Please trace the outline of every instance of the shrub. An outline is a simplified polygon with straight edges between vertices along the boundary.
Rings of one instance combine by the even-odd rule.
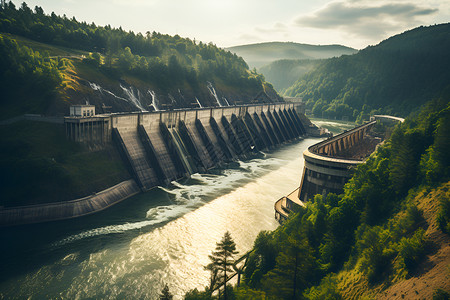
[[[406,275],[410,275],[411,273],[418,264],[423,257],[425,253],[426,246],[426,242],[425,231],[421,228],[419,228],[412,237],[409,238],[403,237],[397,245],[398,254],[397,259],[397,271],[401,274]]]
[[[437,217],[437,222],[439,227],[442,231],[446,233],[450,233],[450,199],[446,198],[441,198],[440,203],[440,205]]]

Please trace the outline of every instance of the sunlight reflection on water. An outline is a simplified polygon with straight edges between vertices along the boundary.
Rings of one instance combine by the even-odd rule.
[[[85,298],[108,299],[134,299],[138,298],[155,299],[166,282],[177,300],[188,290],[195,288],[202,289],[208,283],[209,275],[203,268],[209,263],[208,256],[226,231],[230,231],[240,253],[244,253],[252,247],[254,239],[261,230],[274,230],[278,225],[274,218],[274,202],[298,187],[303,167],[302,151],[320,140],[309,138],[290,145],[286,145],[259,158],[241,162],[228,169],[212,171],[212,174],[194,174],[190,180],[175,183],[170,187],[141,195],[143,216],[125,223],[106,216],[104,221],[95,226],[87,225],[84,229],[54,240],[45,248],[48,253],[58,253],[53,261],[46,263],[36,263],[24,273],[0,283],[0,298],[26,298],[31,295],[37,298],[81,299]],[[163,205],[152,205],[161,195],[170,200],[162,200]],[[124,214],[128,208],[124,205]]]

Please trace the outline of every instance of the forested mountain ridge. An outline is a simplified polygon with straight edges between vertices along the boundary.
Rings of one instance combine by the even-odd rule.
[[[278,60],[288,59],[303,60],[321,59],[340,56],[344,54],[352,54],[358,51],[352,48],[340,45],[315,45],[287,42],[267,42],[265,43],[261,43],[237,46],[226,48],[228,50],[244,58],[251,68],[259,68]]]
[[[154,32],[144,34],[125,31],[121,28],[104,27],[77,21],[74,17],[70,19],[65,16],[48,15],[39,7],[31,9],[24,3],[18,8],[11,2],[7,2],[0,10],[0,45],[1,59],[0,88],[2,111],[1,118],[3,119],[26,113],[63,114],[68,110],[68,105],[88,102],[97,106],[99,112],[133,111],[172,108],[227,105],[249,103],[255,100],[255,96],[264,91],[275,101],[282,101],[270,84],[265,83],[263,76],[249,70],[247,65],[243,59],[212,44],[207,44],[176,35],[172,36]]]
[[[415,110],[427,101],[438,96],[443,89],[450,86],[450,23],[416,28],[390,38],[375,46],[370,46],[353,55],[325,60],[316,68],[302,77],[285,92],[286,96],[298,96],[303,98],[307,108],[312,110],[315,116],[330,118],[347,118],[360,121],[366,119],[370,114],[381,113],[404,116]]]

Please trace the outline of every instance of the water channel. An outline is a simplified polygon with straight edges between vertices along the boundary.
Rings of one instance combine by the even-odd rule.
[[[194,288],[202,289],[208,283],[209,273],[202,268],[209,263],[208,256],[226,231],[230,232],[241,254],[251,249],[255,238],[261,230],[274,230],[278,225],[274,218],[274,202],[298,187],[303,166],[302,152],[311,145],[318,142],[319,138],[306,138],[257,155],[244,161],[235,162],[224,168],[213,169],[209,174],[195,174],[189,179],[174,183],[168,188],[157,188],[129,199],[103,212],[78,219],[4,229],[0,233],[0,298],[13,299],[156,299],[164,284],[168,284],[176,299],[181,299],[185,292]],[[315,120],[318,125],[328,128],[335,133],[354,127],[351,123]]]

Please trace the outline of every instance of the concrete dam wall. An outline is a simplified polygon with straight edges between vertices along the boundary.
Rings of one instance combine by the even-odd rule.
[[[151,112],[99,115],[87,117],[64,117],[67,138],[98,148],[112,142],[118,147],[122,157],[125,161],[133,178],[101,192],[77,200],[56,203],[4,209],[0,209],[0,227],[7,226],[43,222],[79,217],[100,211],[133,195],[187,176],[197,172],[204,172],[224,162],[246,157],[249,152],[270,148],[282,143],[301,137],[307,133],[300,117],[305,118],[296,108],[296,104],[287,104],[256,105]]]
[[[92,117],[69,117],[65,119],[67,135],[75,141],[99,145],[112,140],[118,147],[129,168],[130,172],[140,188],[145,191],[159,185],[163,185],[197,172],[203,172],[226,161],[246,156],[250,152],[265,149],[297,138],[306,134],[305,128],[296,109],[296,103],[284,103],[280,104],[271,104],[192,109],[105,115],[99,115]]]
[[[134,178],[142,190],[146,191],[158,185],[163,185],[197,172],[203,172],[226,161],[245,156],[248,152],[269,148],[302,136],[306,133],[293,104],[278,104],[274,105],[261,105],[169,111],[110,116],[112,139],[119,147],[130,168]]]

